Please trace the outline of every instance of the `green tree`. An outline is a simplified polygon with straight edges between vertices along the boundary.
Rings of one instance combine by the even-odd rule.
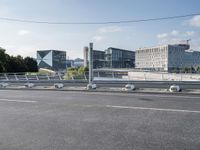
[[[4,66],[2,62],[0,62],[0,73],[6,72],[5,71],[5,70]]]
[[[7,62],[5,50],[6,49],[0,48],[0,72],[3,73],[1,72],[6,72],[7,71],[6,68],[6,64]]]
[[[10,60],[9,64],[10,63],[11,72],[27,72],[27,70],[28,70],[26,65],[22,56],[18,55],[17,57],[12,56],[11,55]]]
[[[197,67],[197,72],[200,73],[200,66]]]
[[[80,67],[78,70],[79,75],[80,74],[84,74],[84,73],[89,71],[88,67]]]
[[[28,73],[29,72],[38,72],[38,70],[37,61],[34,59],[30,57],[26,57],[27,58],[24,58],[25,65],[26,65]]]

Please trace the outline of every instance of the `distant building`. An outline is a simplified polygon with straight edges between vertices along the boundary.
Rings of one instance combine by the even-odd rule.
[[[200,64],[200,53],[198,52],[187,52],[186,49],[187,51],[190,47],[190,45],[188,44],[169,44],[167,45],[158,46],[147,48],[143,48],[136,50],[136,68],[141,69],[149,70],[162,71],[169,71],[169,72],[175,69],[178,70],[179,70],[184,67],[199,66]]]
[[[83,52],[84,63],[84,67],[87,67],[88,65],[88,50],[89,48],[88,47],[84,47]]]
[[[200,51],[196,51],[188,50],[189,51],[185,51],[184,60],[184,67],[192,67],[196,68],[200,66]]]
[[[66,68],[66,51],[54,50],[41,50],[37,51],[37,60],[38,66],[39,68],[43,68],[50,69],[56,71],[64,71]]]
[[[67,59],[66,62],[66,68],[69,68],[74,67],[74,60],[71,59]]]
[[[133,51],[121,49],[115,48],[109,47],[111,48],[106,49],[105,52],[105,67],[108,68],[134,68],[135,66],[135,52]]]
[[[77,59],[74,59],[73,63],[73,67],[80,67],[84,66],[84,60],[80,58],[75,58]]]
[[[103,51],[97,50],[93,50],[93,68],[102,68],[104,67],[105,59],[105,52]],[[87,67],[89,62],[89,54],[88,47],[84,47],[83,51],[84,57],[84,67]]]
[[[105,52],[103,51],[97,50],[93,50],[93,68],[96,68],[94,69],[99,68],[103,68],[105,64],[104,65],[105,61]]]

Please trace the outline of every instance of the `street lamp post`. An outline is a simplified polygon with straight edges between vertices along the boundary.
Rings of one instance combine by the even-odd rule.
[[[89,85],[88,83],[87,88],[88,90],[92,89],[96,89],[96,84],[93,84],[93,43],[90,43],[89,46],[89,56],[88,54],[89,58]]]
[[[89,84],[92,84],[93,80],[93,43],[90,43],[89,46]]]

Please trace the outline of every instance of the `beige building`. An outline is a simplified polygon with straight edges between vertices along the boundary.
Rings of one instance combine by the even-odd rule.
[[[138,69],[142,69],[160,71],[170,71],[174,69],[179,69],[185,66],[186,64],[186,54],[185,50],[187,50],[191,47],[190,46],[189,44],[172,44],[174,45],[167,44],[169,45],[164,45],[148,48],[141,48],[137,50],[136,51],[136,59],[135,57],[136,63],[136,68]],[[191,60],[191,58],[187,64],[192,64]]]

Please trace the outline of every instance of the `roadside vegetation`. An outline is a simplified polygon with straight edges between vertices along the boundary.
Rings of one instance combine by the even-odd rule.
[[[0,49],[0,73],[12,73],[29,72],[38,72],[37,62],[36,61],[34,58],[28,57],[23,58],[23,57],[19,55],[15,57],[16,56],[11,56],[7,54],[5,49],[1,48]]]
[[[85,79],[87,76],[88,71],[89,71],[88,67],[80,67],[78,68],[68,68],[66,73],[64,77],[65,80],[71,80],[76,79],[85,80]]]

